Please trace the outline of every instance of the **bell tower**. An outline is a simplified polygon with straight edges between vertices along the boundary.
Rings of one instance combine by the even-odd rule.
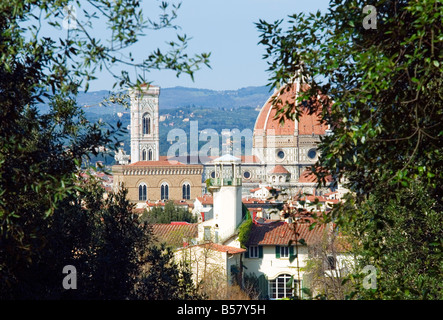
[[[131,102],[130,110],[131,114],[130,115],[131,159],[131,164],[140,161],[159,161],[159,101],[160,87],[144,84],[137,88],[128,89]]]
[[[211,179],[210,188],[213,194],[213,208],[215,228],[218,235],[215,240],[215,242],[221,242],[233,235],[242,221],[242,188],[241,165],[241,160],[229,154],[227,154],[212,161],[215,166],[215,178]]]

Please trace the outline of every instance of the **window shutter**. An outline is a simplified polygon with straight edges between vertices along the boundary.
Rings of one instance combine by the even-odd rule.
[[[275,250],[276,258],[279,259],[280,257],[280,246],[275,246]]]
[[[263,247],[261,246],[258,247],[259,253],[259,258],[263,258]]]
[[[292,263],[292,260],[296,258],[297,256],[294,252],[294,248],[293,246],[289,246],[289,258]]]

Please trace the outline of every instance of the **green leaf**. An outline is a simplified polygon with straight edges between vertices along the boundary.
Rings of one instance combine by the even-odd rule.
[[[294,280],[294,276],[290,276],[292,277],[287,281],[286,286],[288,287],[292,287],[293,282]]]
[[[312,293],[310,289],[306,287],[302,287],[302,289],[301,289],[304,294],[310,296],[312,296]]]
[[[428,178],[432,178],[435,177],[435,174],[430,172],[427,172],[427,176]]]

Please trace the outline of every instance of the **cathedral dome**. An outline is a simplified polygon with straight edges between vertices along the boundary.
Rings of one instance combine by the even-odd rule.
[[[280,125],[279,118],[275,119],[274,120],[277,110],[274,105],[280,109],[288,103],[294,103],[297,95],[299,84],[295,83],[288,89],[287,85],[279,90],[276,90],[266,102],[262,108],[257,118],[254,129],[254,135],[267,135],[286,136],[301,135],[324,135],[327,128],[325,124],[320,123],[319,111],[309,115],[307,110],[303,110],[298,122],[285,119],[284,125]]]

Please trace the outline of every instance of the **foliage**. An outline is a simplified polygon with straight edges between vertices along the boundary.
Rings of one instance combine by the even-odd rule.
[[[1,295],[6,298],[47,298],[74,297],[115,298],[128,297],[139,259],[135,255],[142,254],[143,232],[133,226],[134,221],[126,205],[123,193],[104,201],[96,187],[79,184],[78,175],[85,159],[99,153],[99,146],[114,149],[119,144],[118,136],[122,131],[120,122],[114,127],[88,121],[75,101],[80,88],[87,90],[97,71],[107,69],[116,79],[116,83],[121,87],[136,85],[146,81],[141,76],[133,81],[125,70],[118,76],[111,68],[117,65],[134,66],[138,71],[156,68],[165,68],[192,75],[200,66],[208,63],[208,53],[189,57],[185,49],[188,40],[186,36],[179,36],[179,42],[170,42],[171,49],[166,52],[156,50],[140,63],[135,62],[129,51],[146,30],[175,27],[173,23],[178,7],[162,1],[159,22],[144,19],[139,2],[133,0],[111,1],[24,1],[14,0],[0,3],[0,271]],[[61,279],[53,274],[61,275],[62,266],[69,262],[84,267],[85,282],[95,282],[84,291],[60,293]],[[105,42],[93,36],[94,27],[105,22],[110,33]],[[70,13],[65,9],[71,4],[77,8],[78,16],[72,16],[70,28],[63,26]],[[47,114],[40,114],[35,106],[46,102],[49,106]],[[106,281],[100,284],[97,279]]]
[[[134,276],[138,271],[150,239],[150,232],[147,226],[140,226],[135,215],[131,215],[132,207],[126,199],[125,190],[102,201],[103,191],[98,181],[78,181],[82,190],[63,199],[59,208],[43,221],[33,221],[32,215],[26,215],[21,218],[31,225],[37,224],[40,229],[33,241],[38,244],[39,254],[34,254],[31,261],[25,264],[21,261],[14,261],[15,255],[8,255],[4,261],[6,266],[10,268],[6,275],[11,282],[1,282],[3,299],[58,299],[62,298],[79,299],[123,299],[131,297],[134,283]],[[64,290],[61,284],[64,276],[62,272],[64,265],[73,265],[77,270],[78,290]]]
[[[319,12],[306,17],[302,14],[291,16],[290,22],[293,27],[283,34],[280,21],[274,24],[260,23],[259,28],[262,32],[261,43],[267,46],[267,58],[272,60],[270,69],[275,72],[271,79],[274,85],[292,78],[297,72],[302,80],[310,86],[299,98],[296,104],[288,105],[280,110],[279,116],[292,119],[299,113],[301,106],[298,102],[302,100],[309,109],[322,109],[324,121],[333,127],[333,135],[324,137],[319,147],[322,152],[320,164],[334,172],[339,179],[346,173],[352,191],[365,195],[381,183],[386,187],[392,184],[406,185],[418,177],[427,180],[431,186],[437,187],[442,178],[441,162],[442,136],[441,126],[443,114],[441,108],[442,96],[441,75],[443,67],[439,62],[442,58],[442,5],[437,0],[424,3],[401,1],[383,1],[377,3],[378,28],[365,30],[361,22],[366,15],[361,11],[367,2],[351,0],[345,2],[331,1],[331,12],[323,15]],[[316,103],[309,103],[312,96],[319,92],[323,93]]]
[[[255,273],[246,273],[245,271],[244,278],[244,291],[248,293],[249,297],[253,300],[266,300],[269,298],[268,293],[268,289],[269,285],[266,279],[264,273],[258,277]]]
[[[368,15],[362,9],[371,2],[357,0],[339,1],[332,0],[328,13],[302,14],[290,15],[288,30],[283,32],[283,20],[270,23],[261,20],[257,25],[261,33],[261,44],[266,46],[265,58],[268,59],[271,85],[283,91],[289,89],[284,85],[299,80],[303,89],[295,102],[283,103],[276,115],[281,121],[298,119],[302,111],[319,112],[323,122],[331,127],[333,133],[322,137],[318,148],[321,154],[317,163],[312,169],[322,183],[326,175],[333,174],[337,182],[342,181],[351,192],[343,205],[337,207],[327,216],[343,228],[353,227],[352,234],[361,246],[363,260],[374,265],[382,276],[375,295],[358,293],[361,298],[442,298],[433,288],[441,277],[441,242],[435,240],[441,238],[443,224],[440,219],[443,201],[443,135],[442,82],[443,38],[442,27],[443,7],[440,1],[375,1],[377,25],[375,29],[365,29],[364,24]],[[397,250],[388,250],[386,244],[392,241]],[[427,267],[423,269],[422,258],[426,255]],[[417,237],[423,240],[425,244],[410,240]],[[412,199],[417,199],[420,205],[412,205]],[[394,268],[393,277],[389,276],[390,268]]]
[[[147,300],[189,300],[203,298],[197,292],[191,277],[191,272],[188,265],[182,261],[179,266],[174,262],[172,249],[166,247],[162,244],[160,247],[151,247],[151,253],[148,257],[147,261],[149,265],[148,271],[140,277],[140,281],[137,285],[136,291],[141,298]]]
[[[142,218],[152,224],[156,223],[161,224],[166,224],[170,223],[174,221],[181,221],[186,222],[193,223],[197,222],[197,217],[195,216],[185,208],[176,207],[173,201],[167,201],[164,206],[164,208],[160,207],[156,207],[152,208],[149,212],[145,212]]]
[[[242,248],[246,248],[246,244],[249,238],[249,236],[251,229],[253,225],[253,221],[251,215],[248,210],[246,214],[247,216],[245,221],[239,226],[238,231],[238,241],[239,241]]]
[[[377,270],[377,286],[375,290],[365,290],[362,286],[362,275],[352,275],[349,279],[356,283],[355,289],[358,297],[368,299],[442,299],[442,245],[443,207],[431,198],[428,191],[421,183],[417,183],[394,197],[388,198],[378,193],[372,193],[367,201],[354,210],[352,214],[347,213],[348,220],[343,229],[355,239],[353,251],[359,256],[358,263],[360,268],[372,264]],[[351,201],[348,205],[352,205]]]
[[[346,277],[352,268],[352,253],[346,252],[349,248],[344,237],[336,232],[326,229],[320,239],[308,248],[309,254],[304,271],[304,285],[308,288],[303,288],[305,294],[313,299],[320,299],[325,298],[331,300],[344,300],[353,289]]]
[[[188,269],[175,265],[172,260],[172,252],[161,253],[164,248],[151,247],[152,235],[149,225],[140,221],[137,214],[132,213],[132,206],[126,198],[127,190],[123,189],[117,194],[111,194],[103,201],[104,191],[99,182],[90,177],[87,181],[79,181],[83,191],[63,200],[63,207],[55,211],[41,226],[44,239],[36,239],[45,243],[38,256],[34,256],[32,262],[27,265],[14,263],[11,256],[5,261],[7,266],[16,267],[11,273],[15,277],[8,283],[1,282],[1,299],[114,299],[118,300],[131,299],[181,299],[189,299],[199,297],[193,290],[193,283]],[[65,265],[73,265],[77,271],[77,290],[66,290],[61,286],[64,275],[61,271]],[[160,269],[167,282],[158,281]],[[150,279],[156,279],[150,284]]]

